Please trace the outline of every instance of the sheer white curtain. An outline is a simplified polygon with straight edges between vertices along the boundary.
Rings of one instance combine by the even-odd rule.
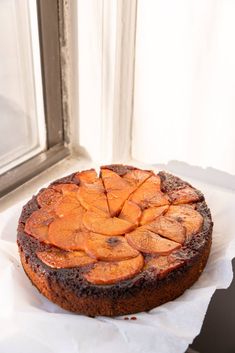
[[[166,163],[171,160],[180,160],[193,165],[213,167],[230,173],[235,174],[235,0],[217,0],[177,0],[138,0],[136,50],[134,104],[132,135],[132,157],[140,161],[150,163]]]

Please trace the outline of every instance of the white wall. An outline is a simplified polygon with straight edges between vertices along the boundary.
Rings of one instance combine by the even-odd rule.
[[[235,1],[194,0],[139,0],[137,15],[136,61],[134,107],[132,139],[132,156],[139,161],[150,163],[166,163],[171,160],[177,160],[184,161],[192,165],[209,166],[235,174],[235,5]]]

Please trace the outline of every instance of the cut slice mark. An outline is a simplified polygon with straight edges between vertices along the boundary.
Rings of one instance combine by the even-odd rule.
[[[102,177],[101,172],[102,172],[100,168],[99,177],[102,183],[104,191],[104,193],[106,197],[108,208],[110,217],[111,215],[112,217],[112,215],[108,199],[107,191],[105,187],[104,181]]]
[[[166,216],[160,216],[153,221],[154,222],[149,223],[144,226],[143,227],[155,233],[160,235],[165,238],[172,240],[181,244],[185,243],[186,237],[186,228],[176,220]]]
[[[140,206],[142,210],[146,208],[152,207],[156,207],[170,204],[168,196],[161,191],[161,180],[159,176],[157,175],[151,175],[141,186],[135,190],[135,191],[129,198],[130,201],[134,202]]]
[[[136,204],[128,200],[126,200],[120,213],[118,218],[123,219],[137,226],[139,225],[139,223],[141,216],[142,213],[140,207]]]
[[[132,179],[131,177],[133,173],[136,173],[136,170],[132,170],[127,173],[129,175],[120,176],[116,173],[111,170],[107,169],[101,167],[101,176],[107,195],[108,202],[111,216],[117,216],[119,215],[126,200],[128,200],[131,194],[150,177],[151,177],[152,173],[148,171],[143,171],[144,176],[142,180],[138,180],[134,178]]]
[[[97,210],[101,211],[107,215],[110,215],[107,197],[102,181],[100,178],[96,178],[95,182],[89,184],[87,183],[80,186],[78,192],[78,198],[83,207],[89,210],[93,211]]]
[[[133,189],[133,187],[126,181],[116,173],[108,169],[101,169],[101,175],[103,184],[105,188],[109,207],[111,217],[117,216],[119,214],[124,203],[127,199]]]
[[[169,207],[169,205],[163,205],[165,206],[152,207],[145,209],[142,213],[142,215],[140,221],[140,225],[144,225],[151,222],[157,218],[158,217],[166,213]]]
[[[155,233],[147,229],[143,226],[138,228],[134,231],[125,235],[126,238],[129,244],[137,250],[142,252],[144,253],[165,254],[170,254],[172,251],[177,249],[181,247],[182,246],[178,243],[174,241],[166,239]]]

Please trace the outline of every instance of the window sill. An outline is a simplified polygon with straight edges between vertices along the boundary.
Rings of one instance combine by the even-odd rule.
[[[37,193],[39,189],[43,187],[48,185],[52,181],[58,179],[62,177],[70,174],[77,170],[90,169],[88,168],[94,167],[94,163],[86,159],[82,159],[75,158],[70,156],[64,159],[45,170],[41,173],[31,179],[16,189],[12,191],[7,194],[1,199],[0,212],[2,212],[15,204],[24,200],[29,200],[32,196],[32,195]]]

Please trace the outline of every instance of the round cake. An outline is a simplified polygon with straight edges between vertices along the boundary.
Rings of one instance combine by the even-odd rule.
[[[174,299],[179,296],[197,280],[206,264],[210,250],[213,225],[210,212],[205,202],[203,194],[188,183],[177,177],[163,171],[156,173],[150,170],[143,170],[131,166],[117,165],[101,166],[99,175],[92,169],[75,173],[52,183],[46,188],[41,190],[24,206],[19,220],[17,241],[23,267],[27,275],[40,292],[50,300],[63,308],[74,312],[91,316],[101,315],[108,316],[124,315],[148,310]]]

